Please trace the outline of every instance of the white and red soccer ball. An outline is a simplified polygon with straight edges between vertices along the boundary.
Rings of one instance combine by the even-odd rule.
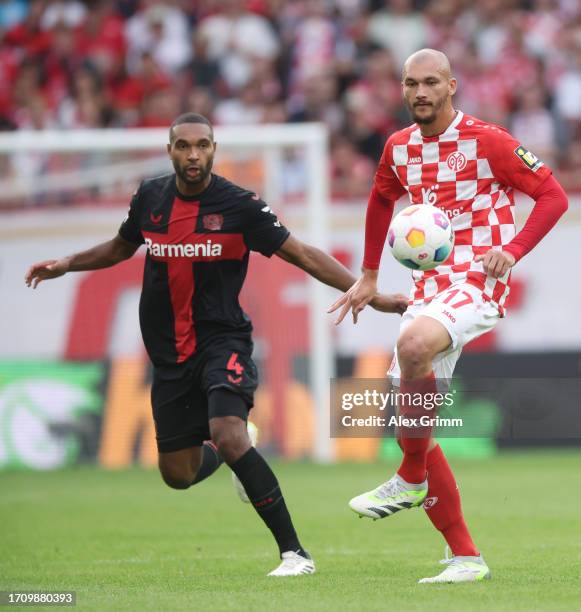
[[[409,268],[423,271],[432,269],[445,262],[451,254],[454,244],[454,235],[451,223],[446,214],[436,207],[425,204],[409,206],[396,215],[391,224],[388,231],[388,242],[393,255],[400,263]]]

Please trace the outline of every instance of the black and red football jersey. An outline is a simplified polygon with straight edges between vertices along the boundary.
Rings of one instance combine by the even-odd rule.
[[[250,336],[252,329],[251,322],[240,306],[238,298],[247,272],[250,250],[257,251],[268,257],[280,248],[289,235],[289,231],[282,225],[266,203],[254,194],[213,173],[208,189],[196,196],[184,196],[177,191],[174,173],[143,181],[132,199],[128,215],[118,231],[122,238],[137,245],[146,244],[147,250],[139,312],[142,335],[148,353],[155,366],[167,366],[184,362],[195,353],[197,347],[218,333],[238,333]]]

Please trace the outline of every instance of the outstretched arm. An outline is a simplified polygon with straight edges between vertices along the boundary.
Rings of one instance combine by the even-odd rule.
[[[41,281],[59,277],[68,272],[91,270],[109,267],[129,258],[135,253],[139,246],[128,241],[118,235],[111,240],[95,246],[90,249],[56,260],[47,260],[32,265],[28,270],[25,276],[26,285],[35,289]]]
[[[346,292],[356,281],[352,274],[337,260],[315,247],[302,242],[290,235],[276,253],[280,258],[300,268],[318,280],[327,285]],[[392,312],[403,313],[407,307],[407,298],[401,294],[389,295],[383,295],[375,293],[369,302],[372,307],[383,312]]]

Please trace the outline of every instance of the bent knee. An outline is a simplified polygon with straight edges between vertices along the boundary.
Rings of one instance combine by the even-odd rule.
[[[397,352],[399,363],[405,368],[410,368],[414,369],[431,363],[433,357],[432,352],[422,337],[417,335],[406,336],[404,335],[398,340],[397,347]]]
[[[236,459],[247,451],[250,446],[250,441],[247,432],[245,423],[236,417],[225,417],[229,421],[224,421],[218,425],[211,424],[212,439],[218,450],[218,453],[227,461]]]
[[[170,470],[165,470],[160,468],[160,473],[165,484],[172,489],[181,490],[187,489],[192,485],[194,478],[194,474],[188,474]]]
[[[192,485],[192,481],[182,480],[168,477],[161,475],[166,485],[171,488],[177,490],[186,490]]]
[[[183,490],[188,488],[192,485],[199,467],[199,462],[194,461],[188,462],[166,460],[160,455],[159,466],[159,470],[162,478],[166,485],[171,488]]]
[[[226,459],[233,456],[240,455],[250,447],[250,443],[246,431],[240,432],[227,432],[220,435],[214,441],[220,455]]]
[[[198,446],[168,453],[160,453],[158,456],[158,467],[163,480],[168,486],[174,489],[188,489],[193,483],[202,461],[202,449]]]

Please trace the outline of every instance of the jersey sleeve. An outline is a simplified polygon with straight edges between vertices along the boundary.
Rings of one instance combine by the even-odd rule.
[[[140,186],[133,195],[130,203],[129,210],[119,229],[119,235],[127,241],[137,245],[143,244],[144,240],[139,222],[142,194],[142,186]]]
[[[367,269],[378,269],[388,229],[393,213],[395,203],[406,191],[393,169],[393,137],[390,137],[386,143],[377,168],[373,184],[368,201],[365,225],[365,238],[363,267]]]
[[[553,172],[530,151],[501,127],[491,126],[488,130],[484,130],[480,140],[484,145],[486,157],[493,175],[501,183],[514,188],[532,197],[540,186]]]
[[[510,252],[517,262],[535,247],[552,228],[566,211],[568,207],[568,202],[566,193],[554,177],[549,177],[535,193],[536,202],[523,228],[503,250]]]
[[[246,217],[244,227],[244,240],[247,246],[251,250],[256,251],[267,257],[272,256],[282,245],[290,234],[289,230],[279,221],[276,215],[272,210],[269,205],[255,195],[251,195],[246,202]]]
[[[384,199],[396,202],[406,191],[393,169],[393,141],[391,136],[385,144],[383,152],[377,167],[374,179],[373,187],[378,194]]]
[[[389,226],[393,215],[394,205],[394,201],[386,198],[377,192],[377,188],[373,187],[368,200],[365,225],[365,236],[363,268],[375,270],[379,268],[382,254]]]

